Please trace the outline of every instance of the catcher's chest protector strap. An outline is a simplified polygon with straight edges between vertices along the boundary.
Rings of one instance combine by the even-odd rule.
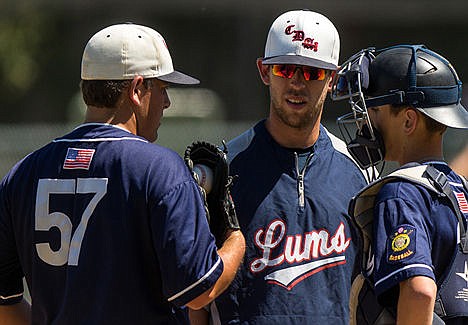
[[[464,217],[461,213],[456,199],[445,175],[433,167],[428,165],[418,165],[413,167],[403,168],[398,170],[370,184],[356,195],[350,203],[349,213],[358,227],[360,228],[362,237],[362,272],[366,277],[370,278],[373,270],[373,253],[371,252],[373,231],[373,210],[376,197],[382,186],[391,181],[400,179],[421,185],[441,196],[447,197],[450,201],[452,205],[452,209],[458,218],[460,241],[450,267],[438,284],[438,291],[435,311],[438,315],[445,316],[468,316],[468,312],[465,299],[454,300],[452,281],[457,277],[453,276],[456,269],[460,268],[459,264],[468,261],[468,236],[464,221]],[[466,190],[468,187],[466,180],[462,178],[463,184]]]

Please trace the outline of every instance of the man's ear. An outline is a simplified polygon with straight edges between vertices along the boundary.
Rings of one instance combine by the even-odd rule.
[[[256,61],[257,67],[261,78],[264,84],[268,86],[269,84],[270,86],[270,76],[269,71],[270,69],[268,65],[263,65],[262,60],[262,58],[258,58]]]
[[[138,106],[141,104],[141,97],[145,89],[144,86],[144,78],[141,76],[135,76],[132,81],[128,90],[129,93],[128,93],[130,101],[134,104]]]
[[[418,124],[420,120],[420,118],[417,111],[413,108],[406,108],[404,112],[404,129],[406,134],[411,134],[415,131]]]
[[[336,71],[332,71],[331,74],[331,76],[328,84],[328,88],[327,92],[330,93],[331,93],[332,88],[334,79],[336,76]]]

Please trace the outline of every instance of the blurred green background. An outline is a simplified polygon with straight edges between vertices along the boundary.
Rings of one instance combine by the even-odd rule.
[[[308,8],[322,13],[333,21],[341,36],[341,62],[362,48],[373,46],[378,48],[400,43],[421,43],[447,57],[456,68],[461,80],[468,80],[467,46],[468,36],[468,1],[462,0],[435,1],[431,0],[391,1],[352,0],[272,0],[268,1],[198,0],[123,1],[119,0],[70,1],[36,0],[0,0],[0,176],[4,175],[11,166],[29,152],[70,130],[82,121],[84,108],[79,92],[81,53],[88,39],[99,29],[114,23],[133,22],[153,27],[165,37],[176,68],[201,79],[202,83],[196,88],[170,88],[172,107],[166,111],[157,142],[181,153],[191,141],[202,139],[217,142],[230,139],[266,116],[268,109],[268,93],[257,75],[255,59],[262,56],[266,36],[271,23],[282,12],[292,9]],[[447,160],[452,160],[468,143],[466,131],[449,130],[445,139]],[[349,110],[345,102],[335,103],[326,101],[323,123],[336,134],[335,118]],[[465,85],[464,103],[468,104],[468,91]]]

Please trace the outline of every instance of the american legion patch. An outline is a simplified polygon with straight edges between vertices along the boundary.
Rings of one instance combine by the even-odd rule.
[[[401,225],[394,229],[394,230],[387,240],[387,259],[389,263],[397,263],[412,256],[415,252],[416,246],[416,228],[412,226],[408,225]]]

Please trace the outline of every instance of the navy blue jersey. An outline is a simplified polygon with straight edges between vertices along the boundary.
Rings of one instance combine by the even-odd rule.
[[[420,185],[403,181],[393,181],[384,185],[378,194],[374,211],[374,234],[375,269],[374,277],[376,294],[384,305],[395,307],[398,299],[398,283],[415,276],[426,276],[432,278],[436,283],[440,281],[455,255],[456,245],[460,240],[458,232],[458,220],[448,199],[440,197],[435,193]],[[430,164],[446,175],[458,202],[460,210],[464,216],[468,216],[467,192],[463,188],[460,178],[444,162],[431,162]],[[468,279],[467,269],[456,270],[462,278]],[[458,288],[461,293],[465,290],[460,296],[465,299],[468,289]]]
[[[21,278],[25,276],[32,298],[32,318],[34,324],[173,324],[186,321],[186,310],[182,306],[210,288],[222,274],[223,266],[208,226],[201,194],[183,160],[173,151],[151,143],[120,128],[105,124],[83,124],[67,135],[56,140],[28,156],[14,167],[0,185],[0,304],[16,302],[23,292]]]
[[[324,321],[333,324],[348,324],[348,307],[349,293],[356,252],[356,243],[347,212],[348,202],[355,193],[366,185],[364,175],[349,157],[335,148],[336,143],[346,152],[344,144],[321,127],[319,137],[305,162],[305,169],[301,170],[298,153],[278,145],[267,131],[263,121],[227,144],[231,173],[239,176],[232,189],[238,217],[247,242],[247,247],[243,265],[229,291],[215,302],[223,323],[239,317],[241,323],[270,324],[319,324]]]

